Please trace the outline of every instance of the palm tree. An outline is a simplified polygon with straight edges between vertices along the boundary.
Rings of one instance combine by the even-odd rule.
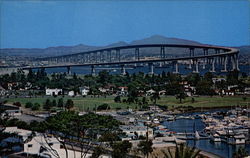
[[[170,148],[167,149],[167,151],[162,150],[163,154],[164,154],[164,158],[194,158],[198,157],[198,156],[200,152],[200,150],[196,150],[195,147],[192,147],[192,148],[185,146],[183,143],[179,145],[176,144],[175,151],[174,155],[173,152],[170,151]]]

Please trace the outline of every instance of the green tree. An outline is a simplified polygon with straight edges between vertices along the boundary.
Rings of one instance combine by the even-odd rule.
[[[33,104],[32,102],[28,102],[25,104],[25,108],[30,108],[34,105]]]
[[[51,101],[49,100],[51,99],[46,99],[45,103],[44,104],[43,108],[48,111],[49,110],[51,109],[52,105]]]
[[[35,111],[40,109],[40,104],[39,103],[35,103],[31,108],[32,111]]]
[[[141,142],[138,144],[138,149],[144,156],[148,157],[148,156],[153,150],[152,146],[153,144],[151,140],[147,140],[143,141],[139,141]]]
[[[184,91],[181,91],[178,95],[177,93],[176,99],[179,99],[180,103],[182,103],[182,100],[186,98],[186,93],[185,95]]]
[[[120,96],[116,96],[114,99],[115,102],[117,103],[121,103],[121,97]]]
[[[58,101],[58,102],[57,106],[61,108],[63,108],[64,107],[63,98],[60,98]]]
[[[150,98],[152,102],[153,101],[154,104],[156,104],[157,100],[159,100],[160,99],[159,92],[157,91],[154,93],[153,94]]]
[[[52,101],[52,106],[55,107],[57,106],[57,103],[55,99]]]
[[[124,140],[126,141],[117,142],[112,144],[112,149],[113,149],[112,153],[112,157],[115,158],[126,158],[126,156],[129,152],[132,146],[132,143],[128,142],[130,141]]]
[[[65,105],[65,108],[69,110],[73,108],[74,107],[74,103],[72,99],[68,99]]]
[[[95,147],[92,154],[90,158],[98,158],[104,153],[104,149],[102,147],[98,146],[96,147]]]

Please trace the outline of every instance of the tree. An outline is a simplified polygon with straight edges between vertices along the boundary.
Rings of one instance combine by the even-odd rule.
[[[74,107],[74,103],[72,99],[68,99],[65,105],[65,108],[69,110],[73,108]]]
[[[160,99],[159,92],[157,91],[154,93],[153,94],[150,98],[152,102],[153,101],[154,104],[156,104],[156,101]]]
[[[182,100],[186,98],[186,93],[185,95],[184,91],[181,91],[176,97],[177,100],[178,98],[181,104],[182,102]]]
[[[113,149],[112,153],[112,157],[115,158],[126,158],[126,156],[129,152],[132,146],[132,142],[131,144],[130,142],[126,140],[121,142],[117,142],[113,144],[112,145],[112,149]]]
[[[121,103],[121,97],[120,96],[116,96],[114,99],[115,102],[117,103]]]
[[[31,108],[32,111],[35,111],[40,109],[40,104],[39,103],[35,103]]]
[[[55,107],[57,106],[57,103],[55,99],[52,101],[52,106]]]
[[[148,140],[144,141],[140,141],[140,143],[138,145],[138,149],[144,156],[148,157],[148,156],[153,150],[152,146],[153,144],[151,140]]]
[[[25,105],[25,108],[31,108],[33,105],[33,103],[29,102],[28,101]]]
[[[105,103],[103,104],[98,106],[97,109],[98,110],[109,110],[110,108],[111,107],[107,104]]]
[[[49,110],[51,109],[52,105],[51,101],[49,100],[51,99],[46,99],[46,103],[45,101],[43,108],[48,111]]]
[[[233,154],[233,158],[242,158],[248,156],[248,152],[242,147],[241,147]]]
[[[63,102],[63,98],[60,98],[58,101],[58,102],[57,106],[61,108],[63,108],[64,104]]]
[[[163,154],[164,154],[164,158],[196,158],[200,152],[200,150],[196,150],[195,147],[192,148],[185,146],[183,143],[179,145],[176,144],[175,150],[174,154],[175,153],[174,155],[173,152],[170,151],[170,148],[167,149],[167,151],[162,150]]]
[[[20,107],[21,107],[21,103],[19,102],[14,102],[13,105]]]
[[[98,146],[96,147],[95,147],[92,154],[90,158],[98,158],[104,153],[104,149],[102,147]]]

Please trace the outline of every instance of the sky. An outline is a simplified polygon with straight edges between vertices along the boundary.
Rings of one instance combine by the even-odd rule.
[[[144,1],[140,0],[96,0],[92,1],[88,0],[47,0],[32,0],[28,1],[18,0],[0,0],[0,48],[43,48],[57,46],[68,46],[81,44],[96,46],[102,46],[121,41],[129,42],[149,37],[153,35],[161,35],[167,37],[172,37],[192,40],[207,44],[226,46],[235,46],[250,45],[250,1],[246,0],[175,0],[148,0]]]

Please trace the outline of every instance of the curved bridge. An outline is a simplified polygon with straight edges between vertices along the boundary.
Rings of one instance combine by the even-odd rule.
[[[35,62],[36,62],[37,66],[29,67],[25,67],[21,69],[55,68],[58,67],[66,67],[70,74],[70,68],[76,66],[91,66],[92,72],[93,74],[95,71],[95,67],[99,65],[120,65],[121,67],[122,74],[125,74],[125,69],[126,65],[132,64],[147,63],[150,67],[150,73],[153,73],[154,65],[162,65],[170,62],[174,64],[175,69],[174,73],[179,73],[178,65],[181,63],[187,64],[189,68],[193,70],[193,72],[199,73],[199,68],[200,64],[204,68],[209,65],[211,72],[215,72],[216,64],[222,64],[224,69],[220,70],[226,72],[230,66],[232,70],[239,70],[238,65],[238,55],[239,51],[233,48],[216,46],[206,45],[191,45],[169,44],[145,44],[143,45],[132,45],[113,47],[106,48],[83,52],[79,53],[60,56],[49,57],[43,58],[37,58]],[[168,54],[172,48],[176,48],[180,51],[179,56],[173,56],[173,54]]]

